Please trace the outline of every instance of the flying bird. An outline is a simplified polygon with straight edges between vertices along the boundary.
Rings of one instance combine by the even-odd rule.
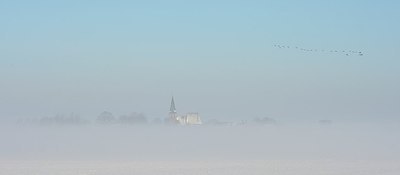
[[[306,52],[323,52],[338,53],[342,53],[346,56],[354,56],[352,55],[364,56],[364,53],[360,51],[350,50],[328,50],[324,49],[306,48],[297,46],[291,47],[293,46],[283,45],[276,44],[273,46],[282,49],[282,48],[287,49],[291,49],[291,48]]]

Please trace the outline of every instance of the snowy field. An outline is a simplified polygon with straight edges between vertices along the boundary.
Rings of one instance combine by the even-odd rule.
[[[199,175],[207,174],[224,175],[236,174],[251,175],[261,174],[282,175],[400,175],[400,128],[398,123],[376,124],[352,124],[312,125],[281,125],[241,127],[174,127],[152,126],[139,127],[135,126],[52,126],[5,126],[0,128],[0,175],[106,175],[115,174],[122,175],[126,174],[151,175],[165,174],[176,175],[182,174]]]
[[[11,161],[1,162],[0,169],[2,175],[95,175],[108,175],[112,174],[125,175],[131,175],[135,174],[140,175],[208,175],[212,174],[219,175],[263,175],[267,174],[272,175],[398,175],[400,172],[400,162],[353,161],[346,162],[334,161],[301,161],[296,161],[170,161],[166,162],[160,161],[142,161],[138,162],[116,161],[111,162],[81,161]]]

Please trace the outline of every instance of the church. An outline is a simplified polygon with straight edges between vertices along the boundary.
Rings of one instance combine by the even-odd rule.
[[[199,113],[188,113],[185,115],[178,115],[177,111],[175,107],[174,97],[172,97],[170,106],[170,110],[169,114],[168,121],[173,124],[184,125],[201,125],[202,123],[199,115],[197,114]]]

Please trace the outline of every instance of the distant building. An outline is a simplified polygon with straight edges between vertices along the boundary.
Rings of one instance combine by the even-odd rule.
[[[174,99],[174,97],[172,97],[170,108],[169,116],[168,121],[169,119],[169,123],[175,123],[175,124],[179,123],[178,119],[178,115],[176,109]]]
[[[201,125],[202,123],[201,119],[198,113],[188,113],[185,115],[178,115],[177,111],[175,106],[174,97],[172,97],[170,108],[169,116],[168,119],[169,123],[184,125]]]

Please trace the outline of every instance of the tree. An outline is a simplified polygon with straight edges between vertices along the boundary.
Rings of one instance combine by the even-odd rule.
[[[124,124],[145,124],[147,123],[147,119],[143,113],[133,113],[129,115],[124,115],[119,117],[119,121]]]
[[[97,122],[102,123],[108,124],[109,123],[114,123],[116,119],[115,118],[111,112],[110,112],[105,111],[101,113],[97,118]]]

